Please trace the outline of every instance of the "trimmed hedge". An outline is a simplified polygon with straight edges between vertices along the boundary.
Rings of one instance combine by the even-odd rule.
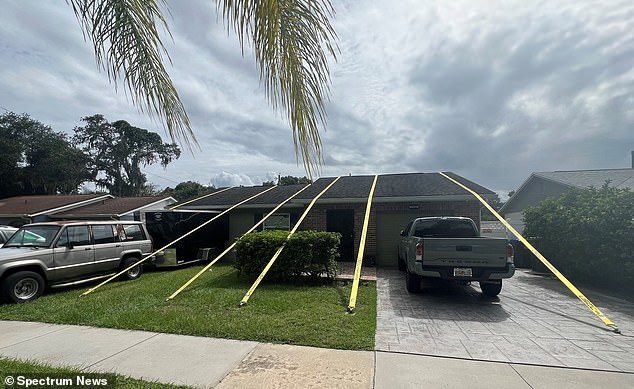
[[[337,268],[338,248],[341,237],[339,233],[315,231],[299,231],[292,235],[281,254],[270,269],[267,278],[282,281],[286,281],[304,275],[315,277],[324,275],[331,280],[335,279]],[[289,231],[266,231],[251,233],[239,239],[236,246],[236,260],[233,266],[241,273],[248,275],[259,275],[271,258],[287,237]]]
[[[567,277],[573,280],[610,289],[634,291],[634,193],[628,189],[616,189],[606,184],[600,188],[580,189],[571,190],[559,198],[546,200],[524,212],[525,236],[539,237],[533,240],[535,246]]]

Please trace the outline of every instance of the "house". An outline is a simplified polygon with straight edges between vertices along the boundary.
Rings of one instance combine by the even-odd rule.
[[[501,208],[499,212],[520,233],[524,230],[523,212],[526,208],[537,205],[542,201],[549,198],[556,198],[573,188],[586,188],[593,187],[598,188],[608,182],[610,186],[618,188],[628,188],[634,190],[634,165],[631,169],[609,169],[541,172],[533,173]]]
[[[168,196],[156,197],[132,197],[116,198],[109,194],[93,194],[91,195],[54,195],[32,196],[19,196],[0,200],[0,224],[4,224],[17,226],[29,223],[56,220],[70,220],[85,219],[98,220],[141,220],[145,212],[156,210],[162,210],[167,206],[176,202],[174,198]]]
[[[147,212],[160,211],[177,202],[172,196],[142,196],[140,197],[124,197],[103,199],[100,201],[51,215],[51,218],[55,220],[105,220],[128,220],[145,221],[145,215]]]
[[[20,196],[2,199],[0,201],[0,225],[7,225],[20,226],[28,223],[44,221],[49,221],[51,215],[98,202],[104,200],[113,198],[113,196],[108,194],[91,194],[89,195],[64,195]]]
[[[400,238],[399,233],[409,221],[417,217],[430,216],[460,216],[471,217],[479,226],[481,206],[477,199],[466,191],[437,173],[407,173],[379,175],[371,210],[365,252],[366,257],[374,259],[379,266],[397,267],[397,245]],[[374,176],[343,176],[320,198],[301,225],[299,229],[338,232],[342,235],[340,249],[341,260],[355,260],[359,245],[367,200]],[[306,185],[291,185],[277,187],[233,210],[227,215],[229,228],[229,240],[226,245],[238,238],[273,208],[304,187]],[[333,177],[319,179],[282,207],[274,217],[264,222],[263,229],[281,228],[290,229],[298,220],[312,199],[333,181]],[[179,209],[196,210],[224,210],[266,189],[260,186],[232,188],[216,195],[208,196],[184,205]],[[453,173],[445,173],[487,198],[495,196],[494,192]]]

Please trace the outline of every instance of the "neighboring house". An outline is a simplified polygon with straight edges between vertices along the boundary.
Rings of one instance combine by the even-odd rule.
[[[31,196],[20,196],[3,199],[0,199],[0,225],[5,225],[20,226],[27,223],[45,221],[51,220],[50,216],[59,213],[67,211],[71,209],[87,205],[108,199],[112,199],[114,196],[107,194],[92,194],[90,195],[53,195]]]
[[[521,233],[524,229],[523,212],[528,207],[535,206],[545,199],[559,197],[572,188],[587,188],[592,187],[599,188],[608,182],[611,187],[634,189],[634,168],[629,169],[613,169],[541,172],[532,174],[503,206],[499,211],[511,225]]]
[[[145,212],[163,210],[168,206],[177,202],[171,196],[149,197],[131,197],[117,198],[108,194],[94,194],[92,195],[65,195],[19,196],[0,200],[0,225],[7,225],[20,226],[27,223],[57,220],[143,220]]]
[[[479,227],[481,205],[472,195],[437,173],[380,174],[377,182],[370,217],[365,252],[366,257],[374,259],[379,266],[397,267],[397,246],[400,232],[413,218],[427,216],[463,216],[472,218]],[[299,228],[304,230],[308,229],[337,232],[343,234],[340,248],[341,260],[354,260],[358,249],[367,199],[374,176],[343,176],[318,201]],[[238,238],[273,208],[301,189],[304,185],[279,186],[232,211],[228,215],[229,235],[228,244]],[[280,209],[276,217],[265,222],[264,229],[278,228],[291,229],[313,198],[335,179],[331,177],[318,180]],[[185,205],[179,209],[196,210],[223,210],[262,191],[266,187],[236,187],[221,193],[203,198]],[[446,174],[463,183],[486,198],[495,197],[494,192],[452,173]]]
[[[56,220],[128,220],[145,221],[145,213],[148,212],[165,210],[169,206],[177,202],[172,196],[147,196],[145,197],[124,197],[103,199],[103,200],[55,214],[50,217]]]

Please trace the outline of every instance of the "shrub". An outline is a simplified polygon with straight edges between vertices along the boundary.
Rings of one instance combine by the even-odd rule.
[[[336,276],[338,251],[341,235],[337,233],[316,231],[299,231],[291,236],[284,249],[269,271],[267,278],[283,281],[289,280],[302,275],[307,275],[311,277],[318,277],[323,275],[332,280]],[[241,273],[249,275],[259,275],[263,269],[287,237],[289,231],[266,231],[251,233],[240,238],[236,246],[236,259],[234,266]]]
[[[634,290],[634,193],[628,189],[610,188],[607,182],[602,188],[578,189],[572,190],[559,198],[545,200],[535,207],[525,210],[524,215],[525,226],[524,235],[538,237],[534,242],[537,249],[541,251],[563,274],[572,279],[614,289]]]

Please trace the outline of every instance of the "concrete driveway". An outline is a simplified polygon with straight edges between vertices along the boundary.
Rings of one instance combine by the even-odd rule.
[[[634,372],[634,304],[580,288],[622,331],[622,335],[614,334],[557,280],[551,277],[537,275],[520,269],[512,279],[506,280],[499,298],[486,298],[481,295],[478,286],[437,285],[424,289],[422,294],[412,295],[405,290],[404,273],[394,270],[378,269],[377,276],[378,298],[376,344],[376,350],[479,360],[628,372]]]

